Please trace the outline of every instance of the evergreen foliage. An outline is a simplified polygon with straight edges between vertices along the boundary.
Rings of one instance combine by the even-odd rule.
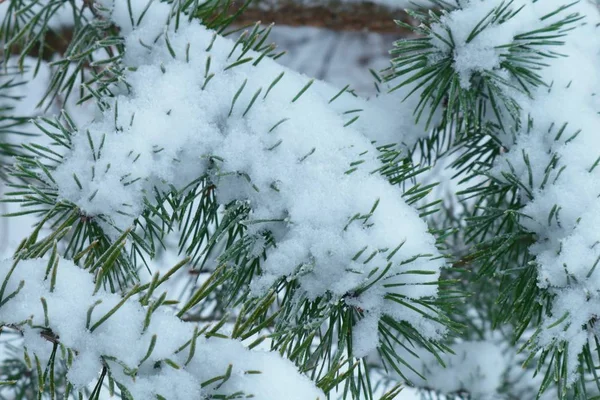
[[[427,9],[408,10],[418,25],[398,24],[415,32],[415,38],[395,42],[389,68],[373,73],[379,95],[371,100],[305,77],[277,64],[282,53],[269,40],[270,26],[235,27],[234,22],[251,1],[231,9],[231,0],[8,0],[0,33],[5,57],[0,86],[0,178],[8,190],[2,200],[20,207],[5,217],[36,219],[31,232],[0,266],[0,338],[6,351],[0,363],[0,399],[103,399],[109,394],[126,399],[394,399],[405,385],[415,387],[424,397],[446,399],[600,399],[600,349],[595,310],[600,293],[595,273],[600,258],[599,141],[600,101],[594,96],[600,85],[600,11],[593,1],[531,0],[437,0]],[[18,89],[46,69],[50,77],[38,104],[40,116],[20,116]],[[73,28],[67,49],[47,63],[48,37],[62,23]],[[448,187],[437,182],[440,165],[454,174]],[[82,117],[92,105],[93,119]]]

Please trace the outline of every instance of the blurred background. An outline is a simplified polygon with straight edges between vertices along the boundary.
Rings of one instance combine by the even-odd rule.
[[[388,66],[390,61],[389,51],[394,41],[410,36],[410,32],[396,24],[395,20],[410,22],[410,18],[401,7],[409,4],[403,0],[380,0],[381,3],[395,4],[395,6],[380,5],[370,2],[348,1],[323,1],[281,0],[275,3],[271,0],[265,0],[256,2],[242,14],[239,23],[243,25],[260,21],[264,24],[274,24],[271,38],[280,50],[286,50],[286,55],[279,59],[281,63],[297,71],[318,79],[326,81],[341,88],[349,84],[360,94],[367,96],[375,94],[374,79],[369,70],[378,71]]]

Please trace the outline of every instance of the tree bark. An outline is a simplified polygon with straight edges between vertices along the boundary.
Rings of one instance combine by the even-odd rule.
[[[311,26],[340,31],[366,31],[386,33],[395,33],[401,36],[411,35],[408,30],[397,25],[395,20],[411,23],[411,19],[405,11],[398,9],[391,9],[368,2],[360,3],[341,3],[337,1],[322,1],[316,4],[287,0],[272,4],[261,2],[256,2],[247,8],[236,21],[237,24],[248,24],[260,21],[264,24],[274,23],[278,25],[299,26]]]
[[[407,37],[413,35],[410,31],[397,25],[395,20],[412,23],[410,16],[404,10],[388,8],[367,2],[359,3],[343,3],[338,0],[321,0],[317,3],[304,0],[279,0],[275,3],[271,0],[256,0],[236,18],[235,25],[240,26],[253,24],[259,21],[264,24],[271,24],[293,26],[309,26],[328,29],[336,31],[358,31],[396,34],[399,37]],[[50,30],[46,33],[44,47],[34,46],[27,55],[48,60],[56,53],[64,54],[74,34],[71,29],[67,28],[59,32],[55,32]],[[230,10],[232,14],[239,10],[244,0],[239,0],[231,3]],[[18,45],[14,45],[9,52],[19,54],[22,50]]]

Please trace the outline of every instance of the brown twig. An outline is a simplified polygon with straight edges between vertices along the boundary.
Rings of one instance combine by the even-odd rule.
[[[402,37],[411,34],[407,30],[398,26],[394,20],[398,20],[410,23],[411,19],[404,11],[391,9],[368,3],[347,4],[338,2],[325,5],[307,5],[294,2],[287,2],[270,8],[261,6],[262,2],[245,10],[235,22],[240,25],[251,24],[259,20],[266,24],[273,23],[278,25],[299,26],[308,26],[324,28],[340,31],[367,31],[385,33],[395,33]]]

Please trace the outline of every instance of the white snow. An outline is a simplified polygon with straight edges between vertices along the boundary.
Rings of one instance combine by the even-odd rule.
[[[375,145],[393,143],[410,146],[427,134],[422,124],[415,127],[411,120],[415,96],[400,104],[408,88],[367,101],[346,92],[329,105],[337,89],[317,81],[293,102],[310,80],[265,58],[255,67],[251,62],[226,70],[241,54],[241,48],[194,22],[164,29],[168,7],[165,3],[153,3],[140,26],[132,29],[126,2],[103,1],[127,41],[126,65],[132,69],[125,77],[129,85],[110,101],[110,108],[91,123],[83,125],[73,137],[73,149],[54,175],[61,198],[74,203],[86,214],[97,217],[111,236],[133,225],[153,187],[181,189],[205,173],[215,182],[220,203],[245,202],[252,208],[247,230],[256,240],[257,255],[263,248],[262,233],[268,231],[275,235],[276,247],[268,247],[262,275],[252,283],[252,291],[259,296],[279,280],[297,278],[306,296],[315,298],[328,293],[339,299],[368,283],[375,266],[382,270],[392,249],[404,243],[393,256],[385,279],[356,298],[346,298],[347,304],[364,310],[365,316],[355,327],[353,342],[356,357],[367,355],[377,346],[379,317],[384,314],[411,323],[427,338],[440,338],[444,329],[421,315],[383,298],[389,291],[413,298],[436,295],[436,286],[419,284],[436,280],[443,263],[424,222],[401,199],[402,191],[372,172],[380,166]],[[596,6],[584,0],[570,8],[587,17],[562,39],[559,56],[538,72],[549,87],[539,87],[530,97],[511,91],[534,126],[504,140],[508,152],[499,158],[492,173],[502,180],[501,172],[512,173],[532,188],[521,195],[524,228],[536,235],[536,243],[530,247],[538,268],[539,286],[555,296],[536,343],[543,348],[563,340],[568,347],[570,380],[576,379],[577,356],[592,334],[600,333],[588,323],[597,318],[600,284],[596,267],[600,259],[600,135],[600,102],[596,93],[600,85],[600,20]],[[140,398],[149,398],[162,391],[178,399],[201,395],[197,382],[223,373],[231,361],[235,374],[221,389],[252,391],[257,398],[314,398],[323,395],[289,363],[274,354],[246,351],[240,343],[229,340],[199,338],[195,357],[184,369],[152,368],[154,362],[167,358],[183,364],[186,356],[173,352],[193,335],[193,325],[180,322],[166,310],[158,310],[146,332],[141,330],[145,309],[132,299],[93,333],[84,326],[89,306],[101,298],[93,316],[107,312],[121,298],[104,292],[93,295],[93,278],[67,261],[60,262],[58,286],[52,294],[44,278],[45,260],[22,261],[9,280],[8,294],[24,279],[26,287],[0,310],[0,322],[44,324],[39,296],[47,298],[51,328],[65,345],[79,352],[68,378],[81,388],[95,379],[101,367],[100,356],[115,356],[131,369],[144,357],[153,333],[159,335],[157,345],[133,382],[120,365],[108,360],[112,373]],[[464,89],[470,88],[472,75],[488,70],[507,76],[501,66],[502,45],[510,43],[515,35],[546,25],[564,14],[540,22],[540,18],[565,4],[560,0],[516,0],[512,8],[525,7],[508,23],[491,25],[472,40],[466,40],[473,27],[496,3],[472,0],[463,8],[445,15],[433,31],[448,40],[443,24],[452,30],[454,67]],[[450,368],[442,369],[433,358],[423,360],[423,372],[431,380],[419,383],[447,393],[464,389],[479,398],[494,398],[508,362],[503,348],[493,341],[466,341],[453,346],[458,355],[444,358]],[[24,326],[27,348],[45,360],[49,346],[32,327]],[[377,204],[366,226],[350,219],[357,213],[366,214]],[[446,55],[451,48],[440,38],[433,41],[438,51]],[[131,1],[136,16],[146,7],[146,1]],[[0,282],[4,279],[12,261],[0,266]],[[428,271],[429,275],[406,274],[407,269]],[[424,255],[404,267],[401,262],[416,255]],[[275,86],[267,90],[280,74],[285,73]],[[243,374],[259,368],[264,374]],[[380,0],[379,4],[398,5],[393,1]],[[345,127],[355,114],[361,118]],[[258,57],[252,50],[243,57]],[[356,171],[346,173],[359,160]],[[561,137],[555,136],[567,124]]]
[[[373,117],[383,115],[368,103],[345,93],[337,106],[360,103],[367,109],[356,124],[344,127],[353,117],[328,105],[329,101],[338,91],[317,82],[293,102],[309,80],[265,58],[255,67],[251,62],[225,70],[239,56],[241,45],[232,52],[234,42],[216,35],[195,22],[182,24],[176,33],[171,25],[166,32],[163,27],[169,8],[165,3],[152,4],[140,26],[132,30],[126,3],[116,2],[111,17],[122,29],[127,48],[125,62],[133,70],[125,76],[131,90],[111,99],[112,107],[92,123],[84,126],[72,137],[73,149],[54,174],[61,199],[74,203],[86,214],[102,220],[106,233],[113,236],[132,225],[144,208],[144,199],[156,187],[160,190],[181,189],[200,176],[208,174],[216,186],[217,197],[221,203],[246,202],[253,208],[247,224],[249,236],[257,238],[256,246],[261,246],[260,234],[268,230],[274,235],[276,246],[267,248],[267,259],[261,266],[263,273],[251,283],[253,292],[259,295],[283,278],[297,278],[305,295],[312,298],[330,294],[339,299],[367,284],[391,264],[384,278],[353,301],[369,315],[388,315],[418,327],[425,338],[440,338],[443,327],[417,312],[384,298],[388,292],[413,298],[437,295],[436,285],[424,284],[435,281],[443,264],[435,245],[435,240],[415,210],[403,202],[401,189],[391,185],[374,170],[381,166],[372,138],[393,134],[378,132],[384,123]],[[373,209],[368,225],[351,220],[357,213],[368,214]],[[132,2],[135,16],[145,7],[146,2]],[[147,45],[162,33],[161,38],[149,50]],[[356,161],[362,162],[353,173],[347,173]],[[419,257],[405,266],[400,263],[415,256]],[[164,40],[168,34],[172,55]],[[206,76],[216,74],[205,86]],[[377,347],[377,341],[370,341],[371,349]],[[279,75],[282,79],[268,90]],[[258,57],[251,50],[245,56]]]
[[[501,59],[500,55],[507,52],[501,46],[511,43],[517,34],[529,31],[532,26],[539,25],[540,14],[528,12],[531,6],[522,11],[517,18],[509,19],[503,23],[491,22],[491,11],[498,7],[498,3],[475,0],[466,3],[466,7],[457,9],[441,16],[439,23],[434,23],[431,27],[433,35],[432,42],[440,53],[445,54],[452,52],[452,57],[454,61],[453,68],[459,74],[461,86],[465,89],[470,88],[471,84],[470,80],[474,72],[490,71],[499,69]],[[481,21],[486,21],[487,26],[483,29],[477,24]],[[471,36],[473,31],[478,28],[482,30],[476,35]],[[530,3],[525,0],[517,3],[522,4]],[[514,10],[518,8],[516,4],[509,10]],[[555,1],[552,6],[557,6]],[[440,55],[433,55],[434,58]]]
[[[93,276],[67,260],[59,260],[56,285],[52,290],[51,279],[45,276],[48,259],[21,260],[12,272],[13,260],[0,261],[0,282],[6,285],[1,301],[7,301],[0,309],[0,324],[17,324],[24,333],[24,344],[31,357],[37,354],[43,369],[50,356],[53,344],[40,337],[41,327],[50,329],[64,347],[76,353],[73,363],[69,368],[68,379],[79,390],[97,379],[103,365],[107,366],[113,378],[126,387],[135,399],[150,399],[160,395],[171,400],[185,400],[202,397],[210,393],[232,394],[242,392],[258,400],[277,400],[283,398],[296,400],[325,399],[323,393],[306,377],[298,373],[292,363],[273,352],[249,351],[238,341],[200,335],[195,338],[195,351],[190,357],[191,345],[177,351],[196,335],[195,324],[182,322],[168,307],[158,308],[151,316],[149,324],[145,327],[146,309],[133,297],[129,298],[116,312],[96,329],[92,329],[101,318],[122,300],[121,296],[100,290],[94,294]],[[201,383],[225,374],[231,364],[231,377],[219,387],[219,381],[201,387]],[[46,323],[41,298],[46,300],[48,325]],[[94,306],[89,323],[86,327],[88,311]],[[147,354],[153,339],[155,343],[152,353]],[[175,363],[179,368],[168,365],[165,360]],[[22,281],[23,287],[17,290]]]
[[[579,13],[585,19],[574,24],[574,28],[563,37],[556,39],[564,42],[562,46],[548,47],[561,55],[547,60],[548,66],[537,71],[548,86],[540,86],[533,91],[531,97],[507,89],[507,95],[514,96],[522,108],[522,127],[513,137],[506,135],[504,144],[508,151],[498,159],[492,172],[500,180],[504,179],[501,173],[513,174],[529,189],[521,191],[521,201],[524,206],[519,212],[526,216],[520,220],[526,230],[535,234],[536,243],[529,248],[538,267],[538,285],[553,295],[551,315],[546,318],[537,342],[540,347],[547,347],[563,340],[568,348],[568,370],[570,383],[577,379],[578,355],[588,340],[588,332],[599,334],[588,322],[597,318],[598,301],[600,297],[600,276],[595,268],[600,256],[600,168],[594,168],[600,154],[600,137],[598,133],[600,103],[596,94],[600,88],[600,37],[597,27],[600,21],[597,5],[585,0],[573,5],[566,11],[542,20],[547,15],[564,5],[565,1],[551,0],[534,2],[527,0],[514,1],[512,9],[524,8],[506,24],[490,25],[478,38],[467,44],[465,38],[475,25],[494,5],[488,2],[474,0],[467,3],[463,10],[453,11],[443,19],[451,28],[453,37],[457,44],[455,54],[455,68],[462,78],[463,86],[468,89],[472,72],[494,70],[500,74],[504,72],[498,62],[498,46],[510,43],[515,35],[543,27],[572,13]],[[532,122],[531,128],[527,123],[530,118]]]

